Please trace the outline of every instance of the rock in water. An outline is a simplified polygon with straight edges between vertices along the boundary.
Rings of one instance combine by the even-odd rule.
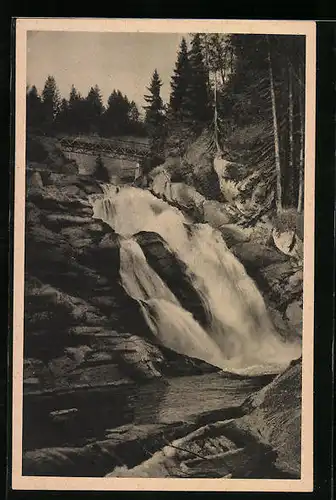
[[[140,245],[149,264],[153,269],[164,281],[180,302],[185,309],[191,312],[194,316],[201,324],[205,325],[207,321],[206,313],[203,302],[193,286],[187,272],[185,264],[170,250],[161,236],[158,233],[141,231],[135,235],[135,239]]]

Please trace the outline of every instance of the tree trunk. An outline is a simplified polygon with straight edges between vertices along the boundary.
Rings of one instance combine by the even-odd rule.
[[[298,201],[297,210],[300,214],[303,210],[304,198],[304,149],[305,145],[304,134],[304,106],[303,101],[304,97],[304,93],[301,89],[299,97],[299,104],[300,108],[299,112],[300,120],[300,147],[299,170],[299,184]]]
[[[282,210],[282,194],[281,171],[280,152],[279,139],[279,135],[277,117],[276,101],[275,97],[274,80],[273,75],[271,54],[270,43],[267,35],[268,49],[268,61],[269,71],[270,87],[272,106],[273,127],[274,143],[275,162],[276,178],[276,207],[278,213]]]
[[[226,82],[226,72],[227,50],[225,50],[224,55],[221,59],[221,63],[220,68],[221,73],[222,85],[224,86]]]
[[[214,132],[215,136],[214,138],[215,140],[216,150],[217,154],[220,150],[220,149],[218,141],[218,120],[217,101],[217,73],[215,70],[215,75],[214,94]]]
[[[211,70],[210,65],[209,50],[208,39],[206,34],[204,39],[205,57],[205,64],[207,71],[207,78],[208,92],[210,91],[211,87],[210,74]]]
[[[234,55],[233,50],[231,47],[230,56],[230,74],[234,73],[233,72],[233,59]]]
[[[289,60],[288,74],[289,106],[289,181],[290,201],[291,205],[295,205],[294,196],[294,134],[293,129],[294,116],[293,93],[293,78],[291,62]]]

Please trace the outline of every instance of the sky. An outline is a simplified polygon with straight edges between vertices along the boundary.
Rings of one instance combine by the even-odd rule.
[[[182,36],[188,38],[188,34],[176,33],[106,33],[51,31],[33,31],[27,33],[27,85],[36,87],[41,92],[48,74],[54,76],[62,97],[68,98],[72,83],[82,95],[86,96],[91,86],[98,84],[105,104],[109,96],[114,89],[119,89],[140,107],[144,104],[143,98],[155,68],[157,69],[163,83],[160,94],[165,102],[169,98],[170,88],[170,80],[175,64],[177,53]]]

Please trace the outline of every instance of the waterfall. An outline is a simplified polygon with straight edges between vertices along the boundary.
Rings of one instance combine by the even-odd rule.
[[[120,240],[120,274],[124,288],[131,297],[139,301],[145,318],[151,330],[163,345],[174,350],[179,353],[202,359],[219,367],[223,367],[223,357],[220,350],[210,337],[194,319],[191,313],[183,309],[174,295],[163,281],[148,264],[139,244],[132,239]]]
[[[130,296],[137,300],[145,301],[153,297],[160,299],[164,299],[177,305],[179,304],[173,293],[169,289],[162,280],[151,268],[148,264],[140,246],[134,239],[120,240],[120,274],[124,288]]]
[[[122,187],[117,193],[116,186],[104,185],[104,195],[93,200],[94,216],[105,221],[121,236],[120,261],[120,274],[123,286],[129,295],[139,301],[145,318],[154,334],[165,345],[181,353],[199,358],[226,369],[240,371],[258,369],[262,371],[283,369],[292,359],[300,356],[300,345],[283,341],[276,332],[268,314],[262,295],[241,264],[227,247],[220,233],[207,224],[189,224],[181,212],[167,203],[156,198],[150,192],[131,187]],[[148,264],[140,246],[131,237],[139,231],[150,231],[158,233],[184,264],[195,289],[202,298],[209,316],[206,331],[196,322],[191,313],[183,309],[174,295],[167,286]]]

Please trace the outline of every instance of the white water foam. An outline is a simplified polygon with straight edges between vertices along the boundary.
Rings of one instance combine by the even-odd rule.
[[[104,195],[93,202],[94,216],[108,223],[122,236],[120,274],[124,288],[131,296],[140,301],[144,315],[153,332],[163,344],[181,353],[199,358],[231,371],[260,373],[281,371],[291,360],[300,356],[301,348],[299,344],[284,342],[276,332],[268,314],[263,298],[254,282],[246,272],[243,266],[227,247],[220,233],[206,224],[188,225],[184,216],[179,210],[156,198],[150,192],[132,187],[123,187],[118,192],[115,186],[105,184]],[[162,236],[172,250],[185,264],[194,286],[206,305],[209,316],[209,326],[206,331],[200,326],[189,312],[184,310],[167,286],[148,264],[141,248],[131,237],[139,231],[153,231]]]

